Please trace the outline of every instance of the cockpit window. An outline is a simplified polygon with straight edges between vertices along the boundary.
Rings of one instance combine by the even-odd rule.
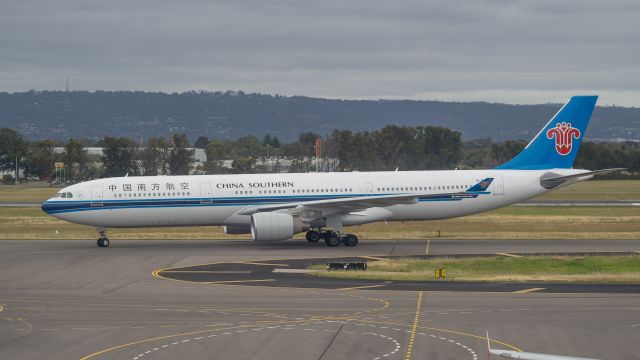
[[[54,198],[73,198],[73,194],[70,192],[61,192],[54,195]]]

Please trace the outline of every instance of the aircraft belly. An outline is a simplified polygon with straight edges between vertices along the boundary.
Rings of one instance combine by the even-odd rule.
[[[175,208],[171,207],[136,209],[96,209],[81,211],[57,215],[61,219],[84,225],[114,227],[144,227],[167,226],[212,226],[221,225],[225,219],[234,211],[234,207],[195,206]]]

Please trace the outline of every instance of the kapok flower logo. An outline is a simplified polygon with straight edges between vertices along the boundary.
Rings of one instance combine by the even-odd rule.
[[[546,135],[548,139],[555,139],[555,148],[558,154],[562,155],[566,155],[570,153],[572,149],[573,139],[578,139],[581,135],[580,131],[576,128],[572,127],[571,123],[564,122],[556,124],[555,128],[552,128],[547,131]]]

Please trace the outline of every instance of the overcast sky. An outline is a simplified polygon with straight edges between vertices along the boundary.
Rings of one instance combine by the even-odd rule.
[[[0,91],[25,91],[31,89],[64,89],[67,77],[73,90],[143,90],[147,91],[236,90],[274,94],[357,99],[393,98],[400,99],[479,100],[516,103],[562,102],[573,94],[601,94],[600,104],[640,106],[640,1],[535,0],[531,1],[451,1],[293,0],[219,1],[51,0],[33,1],[3,1],[0,5]]]

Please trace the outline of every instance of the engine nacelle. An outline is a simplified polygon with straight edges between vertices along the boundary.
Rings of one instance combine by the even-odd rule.
[[[249,226],[223,226],[224,232],[226,234],[250,234],[251,232],[251,227]]]
[[[255,241],[278,241],[292,239],[294,232],[294,219],[292,215],[283,213],[267,212],[261,212],[251,215],[251,229],[252,239]]]

